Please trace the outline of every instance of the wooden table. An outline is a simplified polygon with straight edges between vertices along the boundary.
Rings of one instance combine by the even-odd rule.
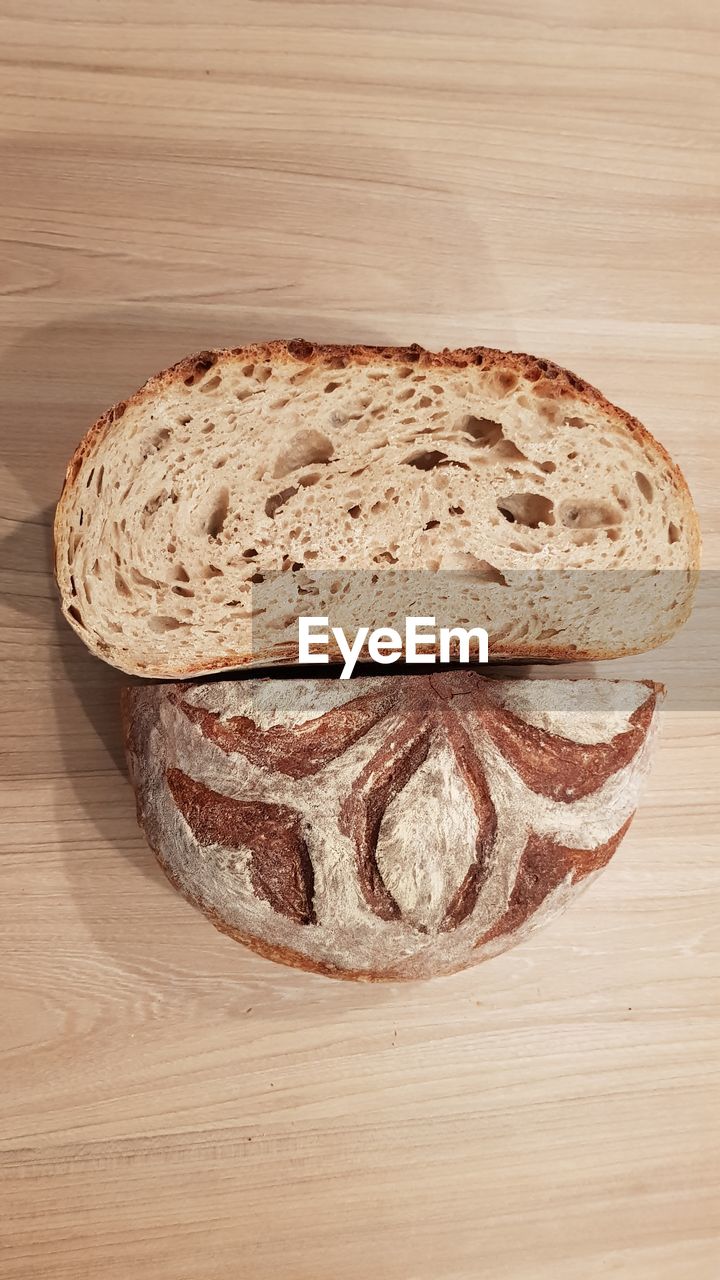
[[[48,566],[51,516],[67,457],[92,418],[155,370],[194,349],[276,335],[437,345],[487,343],[548,355],[585,375],[648,423],[684,466],[703,516],[707,566],[720,567],[718,13],[705,1],[611,3],[289,3],[0,0],[1,185],[0,350],[2,481],[2,824],[0,1054],[2,1280],[367,1280],[715,1280],[720,1273],[718,1196],[717,703],[672,706],[644,805],[617,861],[572,912],[522,947],[472,973],[407,989],[342,985],[268,964],[215,933],[161,878],[138,830],[120,753],[116,700],[121,677],[87,655],[58,615]],[[644,657],[643,674],[655,676],[666,657]]]

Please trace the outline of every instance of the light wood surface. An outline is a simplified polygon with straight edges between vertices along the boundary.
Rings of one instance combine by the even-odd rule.
[[[0,0],[0,348],[2,500],[0,1011],[0,1274],[4,1280],[367,1280],[715,1280],[720,1272],[718,1193],[718,698],[672,697],[673,661],[647,654],[642,673],[672,684],[663,741],[643,806],[619,856],[573,911],[517,950],[467,975],[410,988],[341,985],[267,964],[218,935],[162,880],[138,831],[120,753],[116,705],[120,677],[88,656],[58,616],[48,567],[51,515],[67,457],[92,418],[159,368],[196,348],[272,336],[506,346],[533,351],[576,369],[649,425],[683,465],[703,517],[707,566],[720,567],[718,139],[720,19],[708,1],[330,3]],[[704,606],[706,652],[715,653],[711,594]]]

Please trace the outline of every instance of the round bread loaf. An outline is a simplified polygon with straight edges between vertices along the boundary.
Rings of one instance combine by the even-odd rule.
[[[324,680],[250,680],[137,686],[123,691],[123,710],[129,766],[137,796],[138,818],[169,880],[221,930],[269,958],[327,975],[368,981],[424,978],[461,969],[507,949],[557,912],[609,862],[632,818],[655,729],[663,688],[650,682],[487,679],[469,670],[442,674],[367,678],[344,682]]]

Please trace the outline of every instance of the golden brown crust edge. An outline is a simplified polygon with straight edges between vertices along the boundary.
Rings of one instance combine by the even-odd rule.
[[[80,633],[68,613],[59,583],[58,566],[59,535],[70,493],[84,459],[98,447],[106,434],[124,415],[128,407],[144,403],[160,390],[180,381],[197,380],[220,361],[246,362],[264,360],[329,366],[340,358],[361,365],[379,360],[397,364],[415,364],[420,368],[453,369],[475,366],[515,373],[534,383],[535,394],[550,400],[572,397],[603,411],[624,427],[645,447],[655,452],[668,469],[674,491],[685,506],[692,530],[690,571],[700,567],[701,536],[697,514],[685,477],[664,446],[636,418],[607,399],[594,385],[549,360],[523,353],[507,352],[482,346],[431,352],[416,344],[406,347],[330,344],[317,344],[304,339],[276,340],[235,348],[208,349],[186,357],[152,377],[130,397],[113,405],[90,427],[68,464],[53,523],[53,564],[62,610],[71,627]],[[673,620],[672,628],[658,635],[657,640],[642,649],[604,652],[554,649],[550,654],[540,645],[513,645],[512,652],[494,651],[494,659],[519,661],[550,660],[554,662],[598,661],[621,656],[627,657],[661,645],[688,619],[690,603],[686,612]],[[247,654],[235,654],[195,668],[147,671],[146,676],[171,679],[236,669],[271,662],[278,664],[295,660],[272,649],[250,658]],[[102,650],[83,635],[83,642],[102,657]],[[134,675],[135,669],[119,667]]]

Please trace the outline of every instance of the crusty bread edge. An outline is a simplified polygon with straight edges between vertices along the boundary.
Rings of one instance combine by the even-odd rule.
[[[411,364],[430,369],[459,369],[473,365],[518,374],[535,384],[535,393],[547,399],[573,398],[608,415],[668,468],[674,493],[683,507],[690,531],[691,572],[699,570],[701,538],[697,513],[684,474],[661,443],[634,417],[611,402],[595,387],[572,372],[540,357],[483,347],[430,352],[416,344],[405,347],[329,344],[316,344],[301,338],[204,351],[187,357],[150,378],[135,394],[111,407],[92,425],[75,451],[67,467],[53,526],[53,560],[62,613],[92,653],[109,661],[106,645],[93,638],[71,615],[60,584],[59,551],[73,490],[83,461],[100,447],[106,434],[115,427],[130,406],[139,405],[175,383],[199,377],[219,362],[269,361],[279,363],[327,366],[340,359],[363,364],[380,361],[397,365]],[[541,644],[513,643],[509,649],[493,649],[492,660],[573,662],[593,661],[632,656],[664,644],[688,619],[692,604],[692,592],[685,609],[645,647],[605,651],[555,648],[549,649]],[[276,646],[252,655],[237,653],[194,667],[145,669],[145,677],[175,679],[272,664],[287,665],[297,660],[290,646]],[[112,660],[111,665],[136,676],[137,670]]]

